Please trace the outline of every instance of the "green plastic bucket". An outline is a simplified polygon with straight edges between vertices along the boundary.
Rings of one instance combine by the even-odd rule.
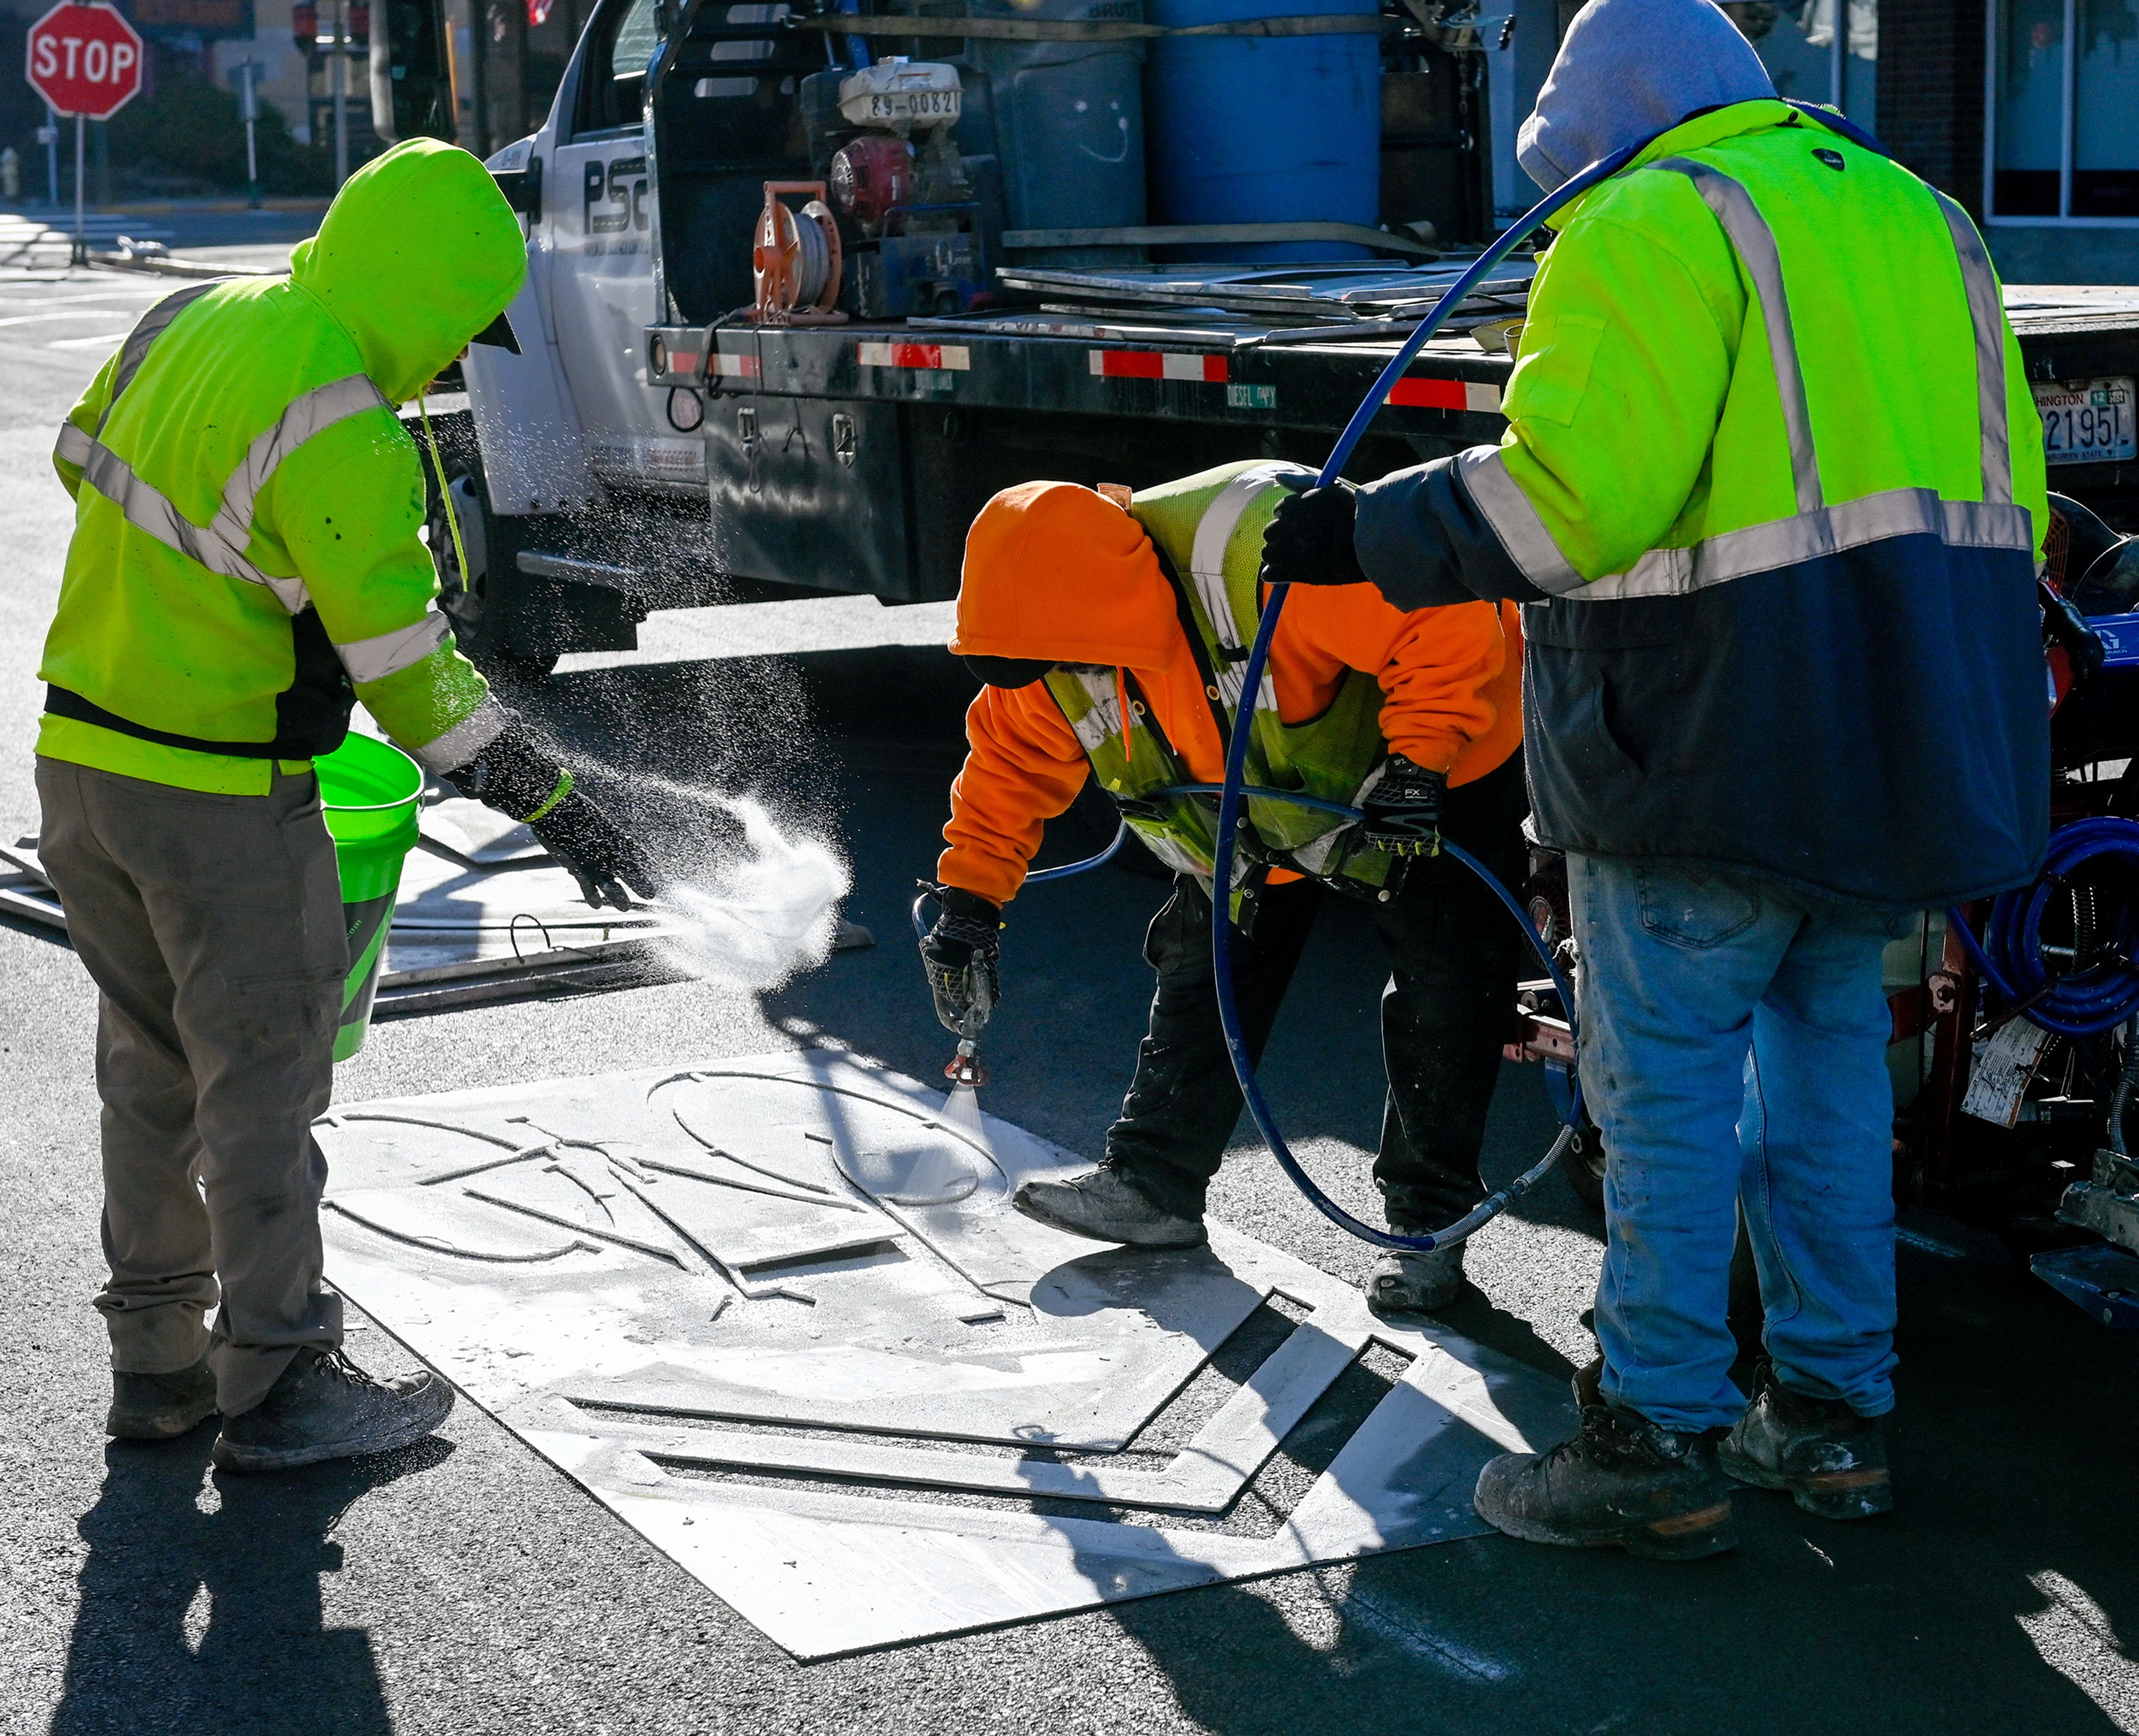
[[[352,734],[335,751],[314,760],[327,826],[336,850],[350,962],[332,1058],[341,1062],[360,1052],[366,1034],[405,858],[418,839],[418,811],[424,775],[416,762],[393,746],[375,738]]]

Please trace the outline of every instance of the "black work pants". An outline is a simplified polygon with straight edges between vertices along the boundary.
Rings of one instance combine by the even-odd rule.
[[[1437,1230],[1460,1217],[1484,1196],[1477,1167],[1487,1112],[1509,1027],[1522,944],[1511,917],[1469,868],[1444,855],[1412,862],[1388,900],[1369,904],[1392,971],[1382,1002],[1383,1046],[1388,1088],[1374,1173],[1391,1225],[1402,1232]],[[1207,896],[1197,879],[1184,876],[1148,929],[1144,954],[1158,975],[1150,1022],[1120,1117],[1108,1132],[1107,1158],[1155,1201],[1171,1210],[1199,1215],[1244,1103],[1225,1046],[1216,1000]],[[1244,1035],[1257,1062],[1324,900],[1342,895],[1309,879],[1264,888],[1250,936],[1234,936],[1236,992]],[[1520,752],[1486,777],[1448,792],[1442,829],[1514,888],[1524,877],[1527,858],[1520,826],[1528,805]]]

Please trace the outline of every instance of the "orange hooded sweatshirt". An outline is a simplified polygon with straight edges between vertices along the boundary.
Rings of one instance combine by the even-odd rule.
[[[1077,485],[1040,481],[1002,491],[984,507],[968,535],[952,652],[958,654],[1112,667],[1129,672],[1193,781],[1221,780],[1225,748],[1170,586],[1143,526],[1108,498]],[[1393,750],[1461,785],[1495,770],[1521,743],[1521,643],[1516,606],[1481,602],[1402,614],[1364,584],[1293,589],[1273,640],[1270,663],[1281,718],[1290,725],[1310,721],[1328,708],[1348,670],[1374,675],[1386,694],[1379,725]],[[1049,820],[1070,807],[1089,772],[1089,760],[1046,685],[1037,682],[1020,690],[984,688],[967,711],[968,756],[954,785],[939,879],[1000,904],[1016,896]]]

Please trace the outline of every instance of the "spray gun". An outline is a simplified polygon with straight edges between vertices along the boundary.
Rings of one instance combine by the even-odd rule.
[[[912,908],[913,919],[938,1020],[958,1038],[956,1050],[943,1071],[954,1087],[976,1088],[986,1081],[978,1055],[978,1040],[998,1000],[997,940],[1000,920],[992,904],[923,880]],[[924,920],[923,907],[933,901],[942,912],[932,925]]]
[[[986,1083],[986,1076],[978,1058],[978,1033],[976,1029],[970,1034],[962,1033],[953,1055],[945,1066],[944,1075],[956,1086],[977,1088]]]

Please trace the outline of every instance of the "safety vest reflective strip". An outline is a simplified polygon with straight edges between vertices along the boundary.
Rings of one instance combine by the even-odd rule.
[[[1245,663],[1260,623],[1260,613],[1244,620],[1225,567],[1228,548],[1246,511],[1266,487],[1290,478],[1311,484],[1316,473],[1295,463],[1275,462],[1241,472],[1226,484],[1197,522],[1192,545],[1190,577],[1220,653],[1213,659],[1215,680],[1227,710],[1237,713],[1245,685]],[[1292,852],[1294,861],[1311,872],[1320,872],[1349,823],[1331,824]],[[1266,665],[1259,686],[1255,710],[1282,728],[1273,677]],[[1380,752],[1350,798],[1357,806],[1384,775]],[[1260,600],[1259,586],[1248,594]]]
[[[1186,563],[1214,682],[1229,712],[1236,712],[1244,686],[1242,667],[1260,624],[1260,589],[1253,575],[1260,550],[1241,550],[1241,584],[1228,583],[1227,551],[1253,502],[1284,477],[1311,480],[1313,473],[1295,465],[1275,462],[1244,469],[1216,489],[1195,522]],[[1381,874],[1369,865],[1386,860],[1358,847],[1352,821],[1285,805],[1260,814],[1251,805],[1252,824],[1265,851],[1309,873],[1342,873],[1378,885]],[[1111,669],[1059,668],[1047,679],[1080,746],[1089,755],[1104,754],[1128,768],[1136,758],[1123,730],[1116,673]],[[1211,874],[1208,814],[1199,829],[1187,821],[1192,799],[1180,799],[1170,819],[1133,815],[1129,824],[1169,868],[1207,878]],[[1270,781],[1270,735],[1283,731],[1273,681],[1266,672],[1257,697],[1258,730],[1251,747],[1248,782],[1252,785]],[[1356,806],[1384,775],[1384,744],[1373,721],[1379,712],[1378,693],[1359,744],[1360,771],[1339,770]],[[1132,800],[1187,775],[1178,765],[1106,782],[1110,794]],[[1236,886],[1255,867],[1245,852],[1234,859]],[[1156,544],[1161,533],[1147,521]]]
[[[223,490],[218,510],[208,526],[196,525],[112,450],[71,422],[61,424],[55,456],[81,470],[85,482],[119,506],[130,525],[218,575],[268,589],[292,617],[311,605],[302,579],[268,575],[244,556],[258,496],[285,458],[319,433],[356,414],[391,405],[368,376],[358,373],[330,382],[293,399],[274,424],[253,440]],[[376,682],[425,658],[450,638],[450,625],[435,609],[416,623],[335,648],[353,683]],[[188,305],[217,285],[212,281],[182,291],[151,308],[123,345],[105,419],[145,359],[155,340]]]
[[[1121,697],[1112,670],[1059,666],[1048,677],[1048,686],[1084,753],[1108,752],[1128,769],[1125,776],[1108,780],[1104,765],[1094,765],[1109,793],[1133,799],[1188,775],[1171,762],[1145,783],[1138,778],[1128,739],[1121,731]],[[1177,798],[1172,817],[1158,819],[1132,814],[1128,824],[1156,857],[1176,873],[1211,878],[1211,853],[1206,836],[1193,836],[1183,818],[1186,804]],[[1231,863],[1235,885],[1239,885],[1256,866],[1242,850]],[[1148,728],[1143,737],[1143,751],[1152,752],[1153,736]],[[1065,684],[1074,690],[1074,699],[1062,692]]]
[[[1079,668],[1069,672],[1089,700],[1089,708],[1069,721],[1081,747],[1089,754],[1104,747],[1110,741],[1119,741],[1123,735],[1119,702],[1111,673]]]
[[[1313,473],[1297,465],[1282,462],[1258,466],[1229,480],[1198,521],[1192,545],[1191,579],[1224,656],[1216,661],[1216,679],[1226,708],[1236,711],[1241,703],[1246,659],[1256,627],[1240,620],[1226,573],[1226,549],[1247,509],[1265,487],[1289,476],[1312,481]],[[1274,712],[1277,707],[1274,684],[1266,669],[1257,698],[1256,709]]]
[[[487,695],[475,712],[430,741],[418,746],[404,741],[398,743],[431,771],[448,772],[469,765],[512,721],[512,715],[493,697]]]
[[[2014,501],[2005,388],[2004,325],[1996,280],[1976,232],[1962,208],[1941,193],[1937,194],[1957,252],[1975,337],[1983,491],[1981,501],[1947,501],[1931,489],[1889,490],[1829,507],[1823,500],[1804,380],[1774,236],[1743,183],[1704,163],[1674,157],[1651,166],[1686,175],[1719,220],[1752,279],[1766,330],[1789,451],[1799,511],[1795,516],[1716,535],[1687,548],[1653,550],[1623,573],[1586,581],[1565,558],[1534,504],[1507,471],[1502,448],[1473,449],[1457,458],[1463,482],[1518,568],[1542,590],[1586,601],[1681,594],[1894,537],[1936,535],[1947,545],[2033,552],[2033,516]]]
[[[114,402],[125,391],[142,364],[151,345],[187,306],[231,279],[216,278],[187,286],[167,296],[148,309],[123,344],[112,386],[111,399]]]

